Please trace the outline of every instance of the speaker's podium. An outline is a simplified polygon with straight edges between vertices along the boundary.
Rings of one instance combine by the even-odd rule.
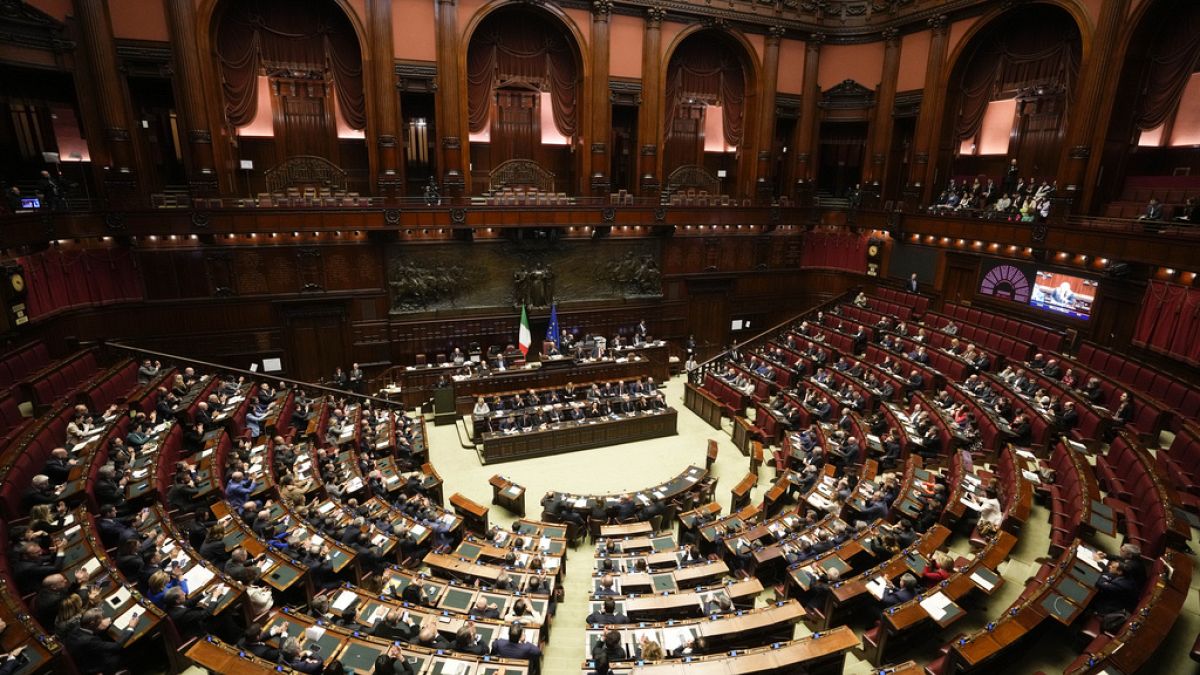
[[[456,419],[456,410],[454,390],[452,386],[447,386],[435,389],[434,394],[434,422],[435,426],[454,424]]]

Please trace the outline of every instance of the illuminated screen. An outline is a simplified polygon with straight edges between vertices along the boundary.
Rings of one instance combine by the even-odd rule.
[[[1050,311],[1061,313],[1076,319],[1089,320],[1099,281],[1042,270],[1037,270],[1035,280],[1029,300],[1031,306]]]

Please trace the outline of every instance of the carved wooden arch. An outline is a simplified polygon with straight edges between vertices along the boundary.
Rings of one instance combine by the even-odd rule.
[[[967,48],[978,35],[1003,15],[1019,7],[1028,7],[1034,5],[1045,5],[1063,10],[1074,21],[1080,37],[1080,64],[1086,64],[1090,57],[1095,28],[1080,0],[1034,0],[1028,3],[1014,4],[1002,3],[981,15],[959,38],[957,44],[953,45],[946,62],[948,69],[944,71],[946,75],[943,79],[943,86],[947,86],[960,65],[960,61]],[[946,30],[950,30],[952,26],[947,26]]]
[[[206,95],[205,101],[214,138],[213,150],[218,172],[227,171],[221,167],[227,165],[236,166],[236,152],[231,144],[224,142],[216,142],[218,134],[223,135],[233,132],[226,125],[220,70],[215,45],[221,7],[239,0],[198,0],[195,14],[196,46],[201,53],[200,66],[202,83],[189,83],[189,86],[199,86]],[[369,38],[364,23],[365,17],[358,13],[352,0],[330,0],[343,11],[354,31],[360,50],[364,73],[364,93],[367,119],[366,138],[375,138],[376,102],[374,88],[368,80],[367,70],[373,58],[370,52]],[[378,150],[376,143],[368,142],[366,146],[371,185],[375,184],[374,176],[377,170]]]
[[[289,158],[282,163],[265,171],[264,178],[269,192],[281,192],[290,187],[303,187],[318,186],[341,190],[345,190],[347,172],[325,158],[315,156],[303,155]]]
[[[753,189],[754,170],[759,132],[759,87],[762,65],[757,51],[745,34],[720,21],[710,24],[700,23],[690,25],[677,33],[664,53],[658,82],[653,84],[661,100],[665,101],[666,88],[670,62],[683,41],[698,33],[708,31],[722,35],[730,39],[738,46],[745,72],[745,133],[737,154],[737,185],[733,189],[734,194],[749,194]],[[660,151],[657,157],[657,175],[663,175],[665,155]],[[665,138],[665,121],[661,118],[655,122],[660,130],[660,138]],[[643,82],[643,91],[649,85]]]
[[[537,162],[527,159],[510,159],[499,164],[489,174],[489,190],[494,192],[505,187],[535,187],[544,192],[554,192],[555,174],[541,167]]]
[[[495,11],[511,6],[522,6],[546,13],[564,26],[574,42],[575,56],[580,79],[579,102],[579,128],[582,138],[590,137],[590,112],[592,104],[590,88],[591,74],[590,44],[577,23],[561,8],[554,3],[534,2],[527,0],[491,0],[480,7],[467,19],[459,40],[456,59],[460,76],[458,86],[459,115],[456,121],[457,135],[465,142],[470,137],[467,113],[467,55],[471,40],[482,21]],[[576,178],[583,173],[582,158],[584,153],[574,153]],[[467,192],[471,190],[471,172],[465,171],[464,176]]]
[[[713,195],[720,193],[720,180],[700,165],[684,165],[673,170],[666,180],[667,188],[672,191],[682,188],[695,188],[699,190],[704,190]]]

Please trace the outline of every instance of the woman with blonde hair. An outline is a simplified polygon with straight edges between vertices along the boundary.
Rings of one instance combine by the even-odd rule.
[[[55,618],[53,629],[56,635],[63,638],[75,630],[79,623],[85,608],[83,599],[77,593],[70,593],[61,603]]]
[[[662,648],[659,643],[643,636],[641,643],[641,658],[646,661],[659,661],[664,659],[664,653]]]

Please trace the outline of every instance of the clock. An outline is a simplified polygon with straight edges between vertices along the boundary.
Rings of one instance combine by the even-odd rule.
[[[15,293],[20,294],[24,293],[26,286],[25,280],[20,271],[15,271],[10,274],[9,282],[12,289]]]
[[[877,256],[879,253],[879,246],[876,244],[870,244],[867,249],[868,256],[873,257]]]

